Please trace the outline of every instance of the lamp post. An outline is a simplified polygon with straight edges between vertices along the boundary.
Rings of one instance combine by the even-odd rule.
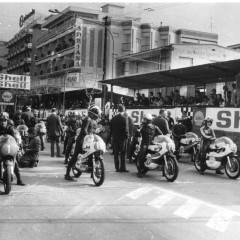
[[[112,39],[112,79],[113,79],[114,63],[114,53],[115,49],[114,38],[112,33],[108,28],[105,21],[105,24],[101,23],[97,21],[86,18],[81,17],[77,16],[77,18],[87,21],[97,24],[104,27],[109,33]],[[72,16],[72,15],[65,13],[60,12],[58,9],[53,9],[55,10],[49,9],[48,11],[52,13],[55,13],[64,15],[68,16]],[[104,75],[105,77],[105,73],[104,71]],[[111,104],[112,106],[112,102],[111,100]],[[104,105],[103,107],[105,107]],[[105,111],[105,108],[104,109]]]

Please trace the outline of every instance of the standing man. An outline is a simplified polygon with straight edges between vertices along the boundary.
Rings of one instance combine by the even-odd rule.
[[[172,131],[172,129],[174,125],[174,120],[171,116],[171,112],[169,111],[167,111],[167,119],[170,131],[171,129]]]
[[[125,111],[124,116],[127,118],[128,130],[129,133],[126,146],[126,158],[129,159],[130,159],[130,153],[131,143],[131,139],[133,136],[133,130],[134,126],[133,121],[131,117],[131,116],[128,115],[127,111]]]
[[[31,127],[31,121],[30,123],[31,118],[35,117],[34,116],[32,112],[31,111],[31,107],[27,107],[27,111],[23,112],[22,111],[21,117],[24,121],[26,126],[29,128]]]
[[[187,113],[185,110],[182,114],[182,120],[183,118],[182,123],[186,128],[186,131],[189,132],[191,132],[193,127],[192,125],[192,121],[190,117],[188,117]]]
[[[167,119],[167,110],[165,109],[160,109],[159,114],[159,116],[153,119],[152,124],[156,125],[161,131],[163,134],[164,135],[171,134],[171,131],[170,131]]]
[[[111,122],[111,126],[110,133],[112,135],[113,139],[114,159],[115,166],[116,172],[129,172],[126,168],[125,156],[126,152],[126,148],[127,140],[129,135],[127,118],[123,115],[125,110],[125,109],[123,105],[119,105],[118,108],[118,114],[113,117]],[[119,163],[119,154],[120,156],[120,166]]]
[[[57,114],[57,112],[56,108],[53,108],[52,110],[52,114],[47,117],[47,123],[46,121],[47,127],[47,133],[51,143],[51,157],[54,157],[54,146],[56,142],[57,152],[57,157],[62,157],[60,151],[61,141],[61,136],[63,133],[63,129],[62,124],[60,118]]]

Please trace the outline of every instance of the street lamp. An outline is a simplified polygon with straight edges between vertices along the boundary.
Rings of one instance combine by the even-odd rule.
[[[114,38],[112,33],[108,28],[106,25],[96,21],[90,19],[77,16],[77,18],[87,21],[103,26],[109,33],[112,39],[113,52],[112,53],[112,79],[113,79],[114,63],[114,53],[115,49],[114,42]],[[65,13],[60,12],[58,9],[54,9],[54,10],[51,9],[47,10],[52,13],[55,13],[64,15],[68,16],[72,16],[72,15]]]

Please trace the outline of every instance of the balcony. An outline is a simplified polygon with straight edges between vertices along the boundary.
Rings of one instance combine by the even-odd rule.
[[[32,43],[28,43],[26,44],[25,45],[25,49],[32,49]]]
[[[74,25],[76,20],[74,19],[67,22],[61,26],[56,29],[52,30],[52,31],[47,33],[37,40],[37,48],[41,47],[41,44],[47,42],[49,40],[54,41],[56,36],[56,39],[62,37],[63,33],[68,30],[72,30],[73,31],[75,30]]]

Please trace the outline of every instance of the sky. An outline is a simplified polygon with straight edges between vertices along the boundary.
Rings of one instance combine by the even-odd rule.
[[[240,1],[233,1],[229,2],[225,1],[206,1],[178,2],[169,0],[161,1],[141,1],[116,1],[112,0],[107,2],[87,0],[89,1],[80,0],[76,1],[54,1],[50,2],[43,0],[41,2],[31,1],[11,1],[5,2],[0,0],[0,40],[9,41],[16,33],[20,32],[19,21],[20,16],[29,13],[31,9],[35,9],[35,11],[46,15],[51,14],[47,11],[50,9],[58,9],[60,12],[69,6],[75,6],[92,9],[101,10],[100,7],[107,3],[112,3],[124,5],[124,13],[129,16],[141,18],[141,22],[148,22],[159,27],[161,21],[163,26],[170,26],[177,29],[186,29],[206,32],[210,32],[218,34],[218,44],[225,47],[231,45],[240,44]]]

